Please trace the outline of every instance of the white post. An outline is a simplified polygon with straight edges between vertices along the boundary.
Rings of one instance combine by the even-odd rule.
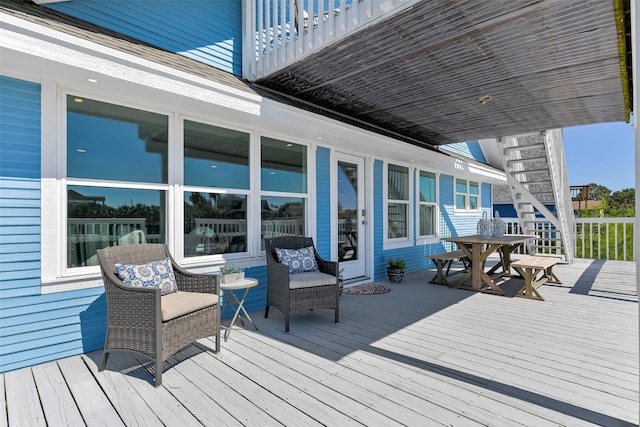
[[[638,33],[638,22],[640,18],[640,10],[638,0],[632,0],[630,3],[630,11],[632,39],[632,76],[634,84],[633,87],[633,107],[632,105],[635,142],[635,172],[636,208],[634,234],[634,248],[640,248],[640,201],[638,195],[638,191],[640,188],[640,149],[639,145],[640,137],[640,131],[638,125],[638,74],[637,70],[640,63],[637,56],[638,52],[637,46],[640,41],[640,37]],[[640,294],[640,256],[634,254],[636,262],[636,281],[637,293]],[[638,322],[640,332],[640,316]]]

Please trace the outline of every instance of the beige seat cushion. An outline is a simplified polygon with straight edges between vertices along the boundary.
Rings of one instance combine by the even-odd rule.
[[[219,296],[215,294],[177,291],[177,292],[168,294],[161,296],[161,317],[163,322],[176,318],[201,309],[218,304],[219,300]]]
[[[293,274],[290,274],[290,283],[289,285],[290,289],[296,289],[328,285],[335,285],[337,281],[336,277],[328,274],[317,271],[313,271],[309,272],[305,272]]]

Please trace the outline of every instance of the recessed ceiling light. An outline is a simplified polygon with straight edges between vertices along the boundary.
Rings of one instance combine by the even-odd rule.
[[[96,83],[99,81],[96,79],[92,78],[88,78],[87,81],[91,83]]]
[[[320,140],[324,138],[322,136],[318,136],[318,137],[316,138]]]
[[[74,102],[78,103],[82,103],[83,101],[83,99],[81,98],[74,98]]]
[[[271,175],[275,175],[276,173],[277,172],[272,172],[274,171],[270,172]]]
[[[84,153],[88,150],[84,149],[77,149],[76,151],[79,153]]]
[[[285,146],[290,147],[294,146],[293,145],[292,143],[289,143]]]
[[[209,167],[213,168],[217,168],[217,165],[212,165]]]

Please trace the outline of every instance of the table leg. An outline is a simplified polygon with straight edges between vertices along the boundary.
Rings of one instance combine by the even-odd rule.
[[[486,260],[489,255],[498,249],[500,245],[493,244],[488,246],[487,249],[483,250],[484,243],[473,243],[470,251],[465,244],[458,244],[459,248],[471,259],[471,269],[462,279],[457,286],[459,288],[492,293],[501,295],[505,294],[487,273],[484,272],[484,265]],[[471,276],[471,286],[463,285],[469,278]],[[489,289],[483,288],[483,283],[487,284]]]
[[[487,273],[489,275],[495,274],[497,270],[501,267],[503,271],[503,275],[511,277],[511,254],[517,249],[522,246],[522,243],[518,243],[513,245],[509,244],[503,244],[500,249],[500,262],[493,266]]]
[[[243,320],[240,312],[244,313],[247,320],[253,325],[256,330],[259,330],[244,307],[244,302],[248,293],[250,288],[246,288],[243,294],[241,299],[239,299],[233,290],[224,291],[225,299],[225,303],[223,308],[227,306],[227,302],[233,308],[235,308],[235,312],[233,317],[228,327],[226,328],[224,336],[225,342],[227,341],[233,327],[237,319],[239,318],[244,327],[244,320]]]

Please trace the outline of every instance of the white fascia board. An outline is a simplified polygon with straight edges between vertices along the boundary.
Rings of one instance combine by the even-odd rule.
[[[498,142],[496,138],[491,138],[487,139],[481,139],[477,141],[489,165],[501,170],[503,169],[503,157],[500,151],[498,146]]]
[[[259,105],[263,97],[246,92],[147,60],[86,40],[2,13],[0,13],[0,47],[61,64],[140,85],[170,92],[183,96],[255,114],[259,114]]]
[[[262,128],[282,132],[286,129],[287,133],[303,135],[319,144],[330,147],[337,151],[366,154],[374,158],[414,165],[415,167],[457,176],[464,176],[474,179],[494,184],[506,184],[506,176],[503,172],[492,167],[423,148],[370,131],[324,116],[306,111],[287,104],[280,103],[269,99],[263,99],[260,120],[263,120]]]

